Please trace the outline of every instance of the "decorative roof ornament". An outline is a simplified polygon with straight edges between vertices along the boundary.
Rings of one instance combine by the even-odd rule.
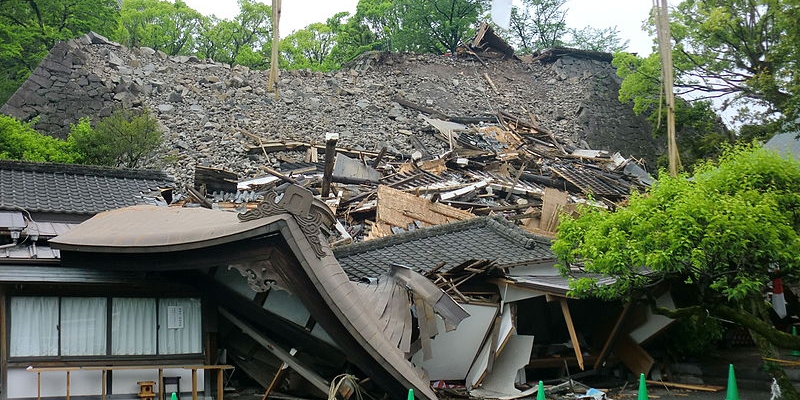
[[[280,201],[275,202],[279,194],[274,191],[267,192],[264,196],[264,200],[254,209],[238,215],[239,220],[243,222],[287,213],[292,214],[318,258],[324,257],[327,253],[327,246],[323,246],[320,235],[325,227],[326,237],[336,218],[329,208],[321,201],[315,199],[310,191],[298,185],[291,185],[286,189]]]

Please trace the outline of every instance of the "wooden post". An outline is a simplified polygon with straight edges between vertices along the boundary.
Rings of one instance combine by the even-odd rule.
[[[567,298],[561,298],[560,301],[562,312],[564,316],[573,346],[578,363],[581,370],[584,370],[584,365],[582,353],[570,312],[567,302]]]
[[[224,391],[223,370],[224,369],[220,368],[218,369],[217,370],[217,400],[223,400]]]
[[[37,372],[37,400],[41,400],[41,372]]]
[[[70,378],[70,372],[68,369],[66,372],[66,400],[70,400],[70,383],[71,385]]]
[[[166,394],[163,389],[163,368],[159,368],[158,371],[158,392],[157,390],[158,399],[156,400],[164,400]]]
[[[104,369],[101,372],[101,398],[102,400],[106,400],[107,394],[107,371],[108,370]]]
[[[192,379],[192,400],[198,400],[197,383],[197,371],[196,367],[191,369]]]
[[[325,163],[321,194],[324,199],[328,197],[330,192],[330,185],[336,157],[336,146],[339,136],[337,133],[326,133],[326,140]]]

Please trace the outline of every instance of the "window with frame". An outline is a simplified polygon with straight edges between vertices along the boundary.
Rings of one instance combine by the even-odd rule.
[[[91,297],[56,297],[12,296],[9,301],[10,331],[10,357],[142,356],[202,354],[202,311],[200,298],[119,298]]]

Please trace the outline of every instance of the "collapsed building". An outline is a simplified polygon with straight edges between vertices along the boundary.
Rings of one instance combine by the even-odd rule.
[[[77,117],[109,115],[117,105],[151,108],[167,131],[163,152],[172,162],[163,166],[177,181],[149,181],[123,191],[151,206],[118,202],[88,213],[96,216],[46,237],[34,235],[28,226],[55,218],[26,215],[33,199],[51,190],[58,165],[30,179],[3,182],[3,192],[40,193],[2,200],[10,223],[0,231],[18,236],[0,250],[4,280],[3,315],[10,315],[10,326],[2,331],[13,351],[3,354],[3,398],[34,397],[45,376],[44,397],[63,396],[65,372],[67,395],[136,394],[136,381],[152,380],[161,395],[165,376],[182,378],[192,392],[223,397],[224,372],[231,364],[265,388],[264,398],[279,391],[305,397],[328,397],[330,389],[345,399],[360,390],[401,398],[410,387],[418,398],[433,399],[451,390],[480,398],[516,398],[536,393],[532,381],[621,364],[632,373],[648,373],[655,363],[643,345],[671,322],[640,307],[569,298],[569,279],[558,272],[549,244],[561,214],[581,203],[612,207],[650,183],[644,163],[659,153],[643,122],[616,100],[616,79],[605,55],[554,48],[529,64],[487,57],[479,39],[468,49],[467,60],[418,55],[367,54],[345,71],[327,75],[302,71],[284,73],[279,98],[265,92],[263,73],[189,57],[170,57],[147,48],[127,49],[92,34],[58,45],[1,111],[24,120],[39,117],[40,128],[63,135]],[[70,335],[89,331],[50,331],[48,348],[29,347],[19,313],[56,307],[57,312],[36,317],[45,325],[81,313],[93,335],[105,338],[95,347],[83,348]],[[120,336],[120,326],[140,318],[148,322],[131,337]],[[84,180],[93,195],[103,197],[108,187]],[[557,101],[556,87],[581,93]],[[51,257],[31,257],[31,247],[50,250]],[[86,175],[107,176],[121,173],[90,169]],[[43,267],[68,271],[47,278]],[[40,167],[8,165],[5,169],[17,171]],[[20,270],[41,271],[25,278]]]

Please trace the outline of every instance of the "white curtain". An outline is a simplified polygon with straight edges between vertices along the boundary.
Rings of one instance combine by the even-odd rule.
[[[61,355],[66,356],[106,355],[107,305],[106,298],[94,297],[90,298],[74,297],[63,297],[61,301]]]
[[[158,336],[159,354],[197,354],[202,352],[201,301],[196,298],[171,298],[159,300],[159,331]]]
[[[11,297],[10,302],[10,357],[31,356],[58,356],[58,297]]]
[[[156,300],[152,298],[112,298],[112,355],[152,355],[156,353]]]

